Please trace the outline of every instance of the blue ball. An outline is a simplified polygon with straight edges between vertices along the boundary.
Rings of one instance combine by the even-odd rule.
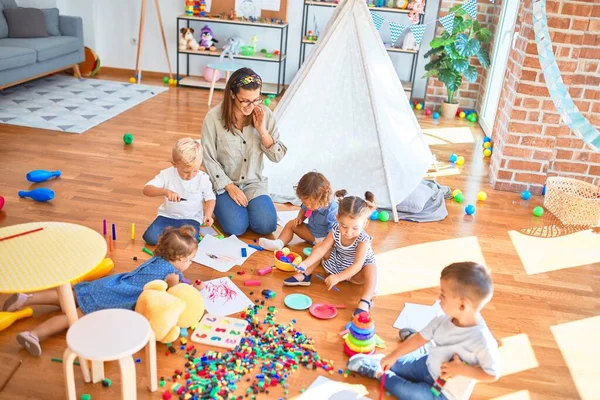
[[[474,214],[476,210],[475,206],[471,205],[469,205],[465,207],[465,213],[468,215],[472,215]]]
[[[437,111],[432,114],[433,119],[439,119],[440,115]]]
[[[483,140],[484,143],[489,142],[491,142],[491,138],[487,136],[485,136]]]
[[[378,220],[379,216],[379,214],[378,210],[374,210],[371,214],[369,218],[371,219],[369,220]]]
[[[457,161],[458,157],[456,154],[452,154],[449,159],[451,161],[449,162],[455,163]]]
[[[524,200],[529,200],[532,196],[531,192],[528,190],[526,190],[521,193],[521,198]]]

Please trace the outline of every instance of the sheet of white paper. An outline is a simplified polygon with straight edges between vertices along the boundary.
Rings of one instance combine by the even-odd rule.
[[[224,277],[204,282],[205,288],[200,292],[204,300],[204,305],[208,313],[219,316],[226,316],[246,310],[248,307],[254,304],[228,277]]]
[[[280,9],[280,1],[282,0],[262,0],[262,10],[279,11]]]
[[[236,0],[235,5],[236,15],[244,17],[254,17],[259,18],[261,15],[262,4],[262,0]]]
[[[433,305],[429,306],[411,303],[406,303],[404,308],[392,326],[397,329],[410,328],[420,331],[435,317],[443,314],[443,313],[438,300]]]
[[[206,6],[205,10],[206,12],[210,12],[211,8],[211,6],[212,0],[206,0],[205,4]]]
[[[205,235],[210,235],[216,237],[221,235],[212,227],[208,226],[201,226],[200,228],[200,232],[199,232],[202,237],[207,236]]]
[[[325,400],[372,400],[364,395],[369,393],[363,385],[352,385],[345,383],[332,380],[322,376],[318,376],[314,382],[310,386],[297,400],[310,400],[314,399]]]
[[[242,265],[256,250],[247,246],[247,244],[238,239],[235,235],[222,239],[217,239],[210,235],[206,235],[199,243],[197,252],[192,261],[214,269],[220,272],[226,272],[236,265]],[[210,258],[207,254],[211,254],[219,256],[229,257],[234,260],[226,260]],[[241,248],[246,248],[247,253],[247,257],[241,257]]]
[[[284,226],[290,221],[297,217],[298,215],[298,210],[295,210],[291,211],[278,211],[277,214],[277,224],[283,227]]]

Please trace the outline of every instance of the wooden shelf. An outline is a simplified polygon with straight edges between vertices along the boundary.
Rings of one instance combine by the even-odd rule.
[[[201,76],[187,76],[182,78],[179,82],[179,86],[188,86],[192,87],[205,88],[209,89],[211,85],[211,82],[207,81]],[[273,94],[277,95],[277,84],[271,83],[263,83],[262,93],[267,94]],[[224,90],[225,86],[225,80],[220,80],[215,83],[215,89]],[[280,93],[284,90],[284,86],[280,86]]]
[[[369,7],[370,10],[385,12],[394,13],[403,13],[407,14],[411,11],[407,9],[390,8],[386,7]],[[309,0],[304,2],[307,5],[315,6],[330,7],[336,7],[337,3],[329,1],[311,1]]]
[[[394,47],[389,47],[385,49],[389,52],[400,53],[414,54],[418,54],[416,50],[405,50],[400,48]],[[311,41],[305,38],[302,41],[303,44],[312,44],[310,45],[316,44],[316,41]]]
[[[224,19],[218,18],[199,17],[189,16],[184,14],[179,16],[178,15],[178,19],[194,21],[198,21],[218,23],[236,24],[241,25],[256,26],[282,29],[288,26],[288,23],[280,24],[266,23],[245,21]]]
[[[273,62],[278,63],[286,59],[286,55],[275,55],[271,58],[267,58],[263,53],[258,52],[252,56],[236,55],[232,57],[235,59],[244,59],[257,61],[268,62]],[[208,50],[201,51],[185,50],[178,50],[178,54],[183,54],[200,55],[214,57],[220,57],[223,50],[219,49],[213,52]],[[228,59],[228,57],[225,58]]]

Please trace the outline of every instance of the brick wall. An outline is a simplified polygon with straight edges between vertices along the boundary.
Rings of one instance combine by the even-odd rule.
[[[600,185],[600,153],[588,146],[562,122],[549,95],[539,62],[532,24],[532,0],[525,0],[521,3],[515,30],[518,35],[515,48],[510,54],[502,93],[492,137],[494,148],[490,169],[490,177],[494,188],[499,190],[518,191],[529,189],[535,194],[541,193],[546,178],[552,176],[568,176],[587,181],[596,185]],[[598,129],[600,124],[600,0],[547,0],[548,23],[555,56],[570,94],[581,112]]]
[[[485,87],[486,70],[481,67],[476,57],[471,60],[472,65],[477,66],[478,76],[476,81],[472,83],[464,81],[462,85],[455,95],[455,99],[459,102],[461,108],[477,109],[481,105],[482,97],[482,92]],[[494,35],[498,21],[502,0],[496,0],[494,4],[487,0],[478,0],[478,16],[477,20],[485,27],[491,30]],[[427,106],[436,106],[447,99],[447,92],[444,84],[436,78],[428,78],[426,97],[425,99]],[[442,0],[438,14],[438,19],[443,16],[449,14],[449,9],[458,4],[464,4],[466,0]],[[444,28],[438,23],[436,27],[436,37],[440,35],[444,32]],[[492,40],[488,48],[493,44],[494,38]]]

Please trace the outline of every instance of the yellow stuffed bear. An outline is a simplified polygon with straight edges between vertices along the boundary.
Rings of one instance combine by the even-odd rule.
[[[138,299],[136,306],[135,311],[146,317],[150,324],[156,336],[156,340],[165,343],[174,342],[179,336],[181,328],[188,328],[198,323],[204,313],[204,306],[203,299],[200,293],[197,289],[190,285],[182,283],[176,285],[167,290],[168,285],[165,281],[159,280],[155,280],[145,285],[144,290]]]

